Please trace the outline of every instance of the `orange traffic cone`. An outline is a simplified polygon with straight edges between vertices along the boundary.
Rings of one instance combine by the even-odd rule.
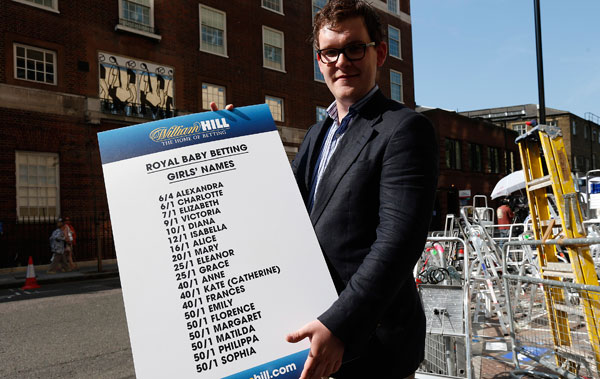
[[[20,289],[25,290],[40,288],[40,287],[37,282],[32,258],[30,255],[28,262],[25,285]]]

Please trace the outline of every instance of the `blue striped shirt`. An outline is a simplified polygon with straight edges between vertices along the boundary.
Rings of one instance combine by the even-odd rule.
[[[351,106],[348,113],[340,123],[338,116],[337,106],[335,101],[328,107],[327,111],[328,115],[333,121],[326,136],[316,165],[316,169],[313,178],[310,195],[309,210],[310,211],[314,203],[320,182],[327,166],[340,141],[345,134],[354,115],[360,110],[379,88],[376,84],[366,95]]]

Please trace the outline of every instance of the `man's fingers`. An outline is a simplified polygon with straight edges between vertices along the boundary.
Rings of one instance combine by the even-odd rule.
[[[219,109],[216,103],[214,102],[210,102],[209,106],[212,111],[218,111]],[[227,104],[225,107],[225,109],[230,111],[233,110],[234,106],[233,104]]]
[[[339,371],[340,367],[341,368],[342,361],[341,359],[339,360],[335,363],[331,373],[335,373],[335,372]]]
[[[300,379],[320,379],[327,374],[324,368],[323,362],[309,355],[305,363],[304,368],[300,377]]]
[[[311,373],[315,370],[311,367],[314,365],[314,361],[310,354],[305,362],[303,370],[301,374],[300,379],[307,379],[311,378]]]
[[[294,343],[296,343],[308,337],[310,337],[311,336],[307,333],[305,328],[301,328],[301,329],[287,335],[286,338],[287,342]]]

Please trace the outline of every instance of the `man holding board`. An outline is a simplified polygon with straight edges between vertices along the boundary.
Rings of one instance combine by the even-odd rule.
[[[424,356],[425,332],[425,317],[412,272],[424,245],[433,208],[438,172],[438,149],[433,127],[425,117],[384,96],[375,82],[378,67],[383,66],[387,53],[383,27],[375,10],[363,0],[330,0],[315,17],[312,37],[320,70],[335,100],[327,110],[327,119],[312,126],[308,131],[292,166],[300,190],[340,297],[318,318],[287,336],[288,342],[297,342],[309,337],[311,348],[300,379],[310,379],[331,376],[337,379],[356,378],[412,378]]]
[[[383,65],[387,52],[383,29],[376,12],[370,5],[360,0],[332,0],[315,16],[313,34],[319,67],[335,100],[327,110],[328,118],[310,128],[293,163],[293,170],[339,295],[330,308],[315,320],[287,337],[291,343],[308,337],[311,341],[311,350],[301,378],[318,378],[330,375],[336,378],[397,378],[412,377],[423,358],[425,333],[425,318],[411,270],[422,252],[432,212],[437,180],[438,152],[433,127],[425,117],[385,97],[375,83],[377,68]]]

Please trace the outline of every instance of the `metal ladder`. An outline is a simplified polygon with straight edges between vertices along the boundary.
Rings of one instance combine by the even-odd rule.
[[[560,128],[546,125],[539,125],[517,139],[526,182],[526,188],[535,239],[544,241],[552,238],[569,239],[586,237],[581,210],[571,173]],[[572,281],[579,284],[598,285],[598,280],[588,244],[563,246],[567,249],[570,263],[566,263],[559,259],[556,245],[539,245],[537,254],[542,278],[560,281]],[[567,350],[573,345],[569,321],[569,310],[564,309],[564,299],[569,295],[561,291],[550,291],[547,287],[544,291],[549,324],[552,334],[555,348],[557,365],[573,372],[577,371],[576,363],[567,354],[561,355],[560,351]],[[596,295],[589,298],[582,298],[583,314],[589,339],[594,355],[596,373],[600,372],[600,297]],[[560,220],[551,218],[551,211],[548,200],[550,193],[554,195]],[[560,226],[561,233],[557,236],[553,236],[552,227]]]

